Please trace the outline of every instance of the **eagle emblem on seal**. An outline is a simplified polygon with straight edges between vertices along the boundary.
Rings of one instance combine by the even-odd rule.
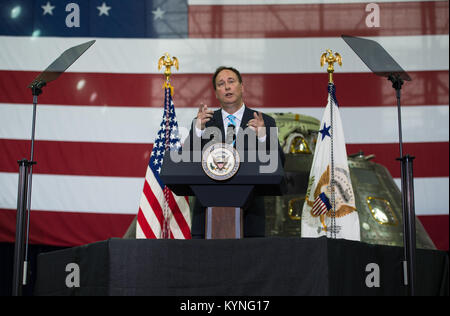
[[[226,180],[234,176],[237,172],[239,168],[240,162],[240,158],[239,154],[236,149],[232,146],[228,144],[224,143],[216,143],[211,145],[204,149],[202,156],[202,167],[205,173],[211,178],[215,180]]]

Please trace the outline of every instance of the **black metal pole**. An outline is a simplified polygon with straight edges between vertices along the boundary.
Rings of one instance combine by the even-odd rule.
[[[396,92],[398,116],[399,138],[399,146],[400,158],[396,159],[401,161],[401,198],[402,204],[403,226],[404,258],[403,264],[404,268],[404,284],[407,288],[407,294],[411,296],[415,296],[415,252],[416,244],[415,233],[416,235],[415,224],[414,195],[413,183],[412,160],[415,158],[408,155],[403,156],[402,124],[401,115],[401,88],[403,84],[403,81],[398,74],[392,74],[387,78],[392,82],[392,86]]]
[[[32,129],[31,139],[30,160],[23,159],[19,161],[19,175],[17,207],[15,247],[13,271],[13,286],[12,295],[17,296],[22,295],[22,286],[27,284],[28,268],[28,251],[29,235],[30,221],[31,201],[32,179],[32,166],[37,162],[33,162],[34,156],[35,127],[36,119],[37,98],[42,92],[42,87],[45,86],[45,82],[39,81],[34,84],[31,88],[33,97],[33,106]]]
[[[28,178],[28,169],[30,165],[28,160],[23,159],[19,161],[19,177],[18,194],[17,203],[16,226],[16,232],[14,254],[13,277],[12,296],[20,296],[22,293],[22,287],[24,248],[24,235],[27,200]]]
[[[416,247],[416,238],[415,234],[416,230],[415,225],[415,217],[414,194],[413,171],[413,159],[415,158],[407,154],[401,159],[403,172],[405,179],[404,178],[405,199],[406,209],[407,213],[405,215],[407,219],[408,226],[407,243],[405,247],[406,251],[406,259],[408,263],[407,267],[408,267],[407,273],[408,281],[408,294],[414,297],[416,288],[415,284],[416,278],[416,263],[415,259]]]
[[[28,271],[28,254],[29,236],[30,224],[31,202],[32,184],[33,164],[35,164],[34,159],[35,128],[36,122],[37,103],[38,97],[42,92],[42,87],[46,85],[43,81],[36,86],[32,86],[33,104],[32,129],[31,138],[30,158],[29,163],[30,163],[28,175],[28,182],[26,212],[27,216],[26,223],[26,230],[25,232],[26,236],[25,241],[25,245],[24,266],[23,285],[27,285]]]

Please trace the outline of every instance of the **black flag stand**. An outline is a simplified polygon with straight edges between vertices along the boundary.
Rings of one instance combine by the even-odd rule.
[[[18,161],[19,167],[19,174],[16,221],[16,230],[14,254],[12,296],[18,296],[22,295],[22,286],[27,284],[28,263],[28,248],[31,204],[32,176],[32,166],[37,163],[34,160],[34,153],[35,131],[38,96],[42,93],[42,89],[47,83],[56,79],[86,51],[96,40],[93,40],[70,48],[65,51],[51,64],[40,74],[38,75],[28,87],[31,89],[33,97],[33,111],[31,141],[30,160],[23,159]]]
[[[399,147],[400,157],[396,159],[401,161],[401,185],[403,224],[404,258],[403,264],[404,278],[404,284],[407,288],[407,294],[412,296],[415,295],[415,260],[416,238],[414,197],[413,174],[413,157],[407,154],[403,155],[402,125],[401,114],[401,88],[405,80],[411,82],[411,78],[380,44],[375,41],[346,35],[341,35],[344,40],[368,67],[371,71],[377,75],[385,77],[392,82],[392,86],[396,92],[398,116],[399,142]]]

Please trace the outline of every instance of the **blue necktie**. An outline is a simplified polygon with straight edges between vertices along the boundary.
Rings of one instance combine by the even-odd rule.
[[[229,126],[230,124],[236,126],[236,122],[235,121],[236,117],[235,116],[230,114],[230,115],[227,116],[228,122],[229,120]]]
[[[235,132],[236,124],[235,119],[237,118],[233,115],[228,115],[227,118],[229,122],[226,133],[226,143],[231,144],[234,146],[235,145],[236,137]]]

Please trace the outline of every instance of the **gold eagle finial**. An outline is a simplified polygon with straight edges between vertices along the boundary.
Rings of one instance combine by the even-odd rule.
[[[163,66],[165,67],[164,74],[166,79],[164,85],[164,87],[169,88],[169,86],[172,90],[172,95],[173,93],[173,88],[170,84],[171,68],[173,65],[178,71],[179,67],[179,62],[176,56],[171,57],[167,52],[159,59],[158,64],[158,71],[159,69],[160,71]]]
[[[334,63],[337,62],[341,67],[342,65],[342,58],[340,54],[336,52],[335,52],[333,56],[333,53],[331,49],[326,49],[328,50],[324,53],[323,53],[320,59],[320,64],[322,68],[325,63],[328,63],[328,66],[327,71],[329,75],[329,83],[333,83],[333,78],[332,76],[334,72]]]

